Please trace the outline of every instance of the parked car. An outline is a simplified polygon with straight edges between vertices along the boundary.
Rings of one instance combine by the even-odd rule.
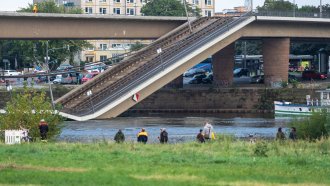
[[[195,75],[201,74],[205,74],[206,72],[206,70],[204,69],[198,68],[194,68],[192,69],[191,69],[187,71],[182,75],[185,77],[193,77]]]
[[[55,84],[76,84],[77,82],[77,73],[75,72],[72,72],[68,73],[60,74],[56,75],[55,81],[54,79],[53,82]]]
[[[257,75],[252,77],[251,76],[251,81],[249,82],[254,83],[264,83],[264,75]]]
[[[244,68],[238,68],[233,71],[234,77],[249,76],[249,70]]]
[[[305,70],[307,71],[303,71],[302,75],[302,79],[309,79],[307,80],[314,79],[320,79],[322,80],[327,79],[327,75],[325,74],[320,73],[312,70]]]
[[[195,75],[189,82],[189,84],[198,84],[202,83],[202,79],[206,77],[208,75],[204,74],[197,74],[199,75]]]
[[[20,72],[15,71],[17,70],[3,70],[5,71],[1,72],[1,75],[4,74],[4,76],[17,76],[23,74]]]
[[[289,72],[293,72],[298,71],[298,67],[290,64],[289,67]]]
[[[93,73],[89,73],[85,75],[82,79],[82,83],[84,83],[90,80],[99,74],[99,72],[91,72]]]
[[[84,70],[89,72],[90,73],[94,71],[102,72],[108,68],[109,67],[102,62],[93,62],[91,63],[86,63],[84,67]]]
[[[75,67],[71,66],[73,65],[67,64],[62,64],[55,70],[61,71],[65,70],[69,70]]]
[[[213,80],[213,73],[209,73],[209,75],[208,73],[206,77],[202,79],[202,83],[207,84],[212,84]]]

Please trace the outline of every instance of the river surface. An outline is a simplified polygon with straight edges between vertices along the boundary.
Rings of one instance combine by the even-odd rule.
[[[160,128],[166,128],[169,135],[169,143],[175,143],[180,142],[193,141],[205,122],[210,122],[214,127],[216,135],[228,134],[240,138],[244,138],[252,134],[257,137],[266,138],[272,138],[275,136],[278,127],[287,127],[290,120],[290,118],[247,118],[236,117],[230,118],[220,117],[222,118],[214,117],[133,117],[119,117],[111,120],[93,120],[81,122],[75,121],[66,121],[61,133],[58,138],[59,141],[76,142],[93,142],[105,140],[109,141],[113,140],[114,136],[118,129],[122,129],[127,141],[136,141],[136,134],[143,128],[145,128],[149,135],[149,142],[152,143],[158,142],[158,137],[160,132]]]

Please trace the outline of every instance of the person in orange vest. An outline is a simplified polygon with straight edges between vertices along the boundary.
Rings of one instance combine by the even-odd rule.
[[[33,13],[37,13],[38,9],[37,4],[34,4],[33,9]]]
[[[48,123],[43,119],[41,119],[39,125],[39,129],[41,137],[41,140],[46,140],[47,138],[47,134],[49,129],[48,127]]]

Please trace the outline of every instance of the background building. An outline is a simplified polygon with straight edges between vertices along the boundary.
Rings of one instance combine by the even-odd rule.
[[[94,14],[117,15],[138,16],[142,15],[141,13],[141,9],[149,0],[52,0],[59,5],[63,5],[68,8],[81,8],[85,14]],[[108,58],[110,58],[123,53],[129,52],[131,45],[136,43],[137,41],[143,44],[148,44],[152,42],[152,40],[90,40],[89,42],[93,44],[94,47],[82,51],[81,56],[81,60],[91,62],[99,61],[103,61]],[[214,16],[215,4],[215,0],[186,0],[187,3],[191,4],[193,8],[196,7],[200,8],[202,16]],[[34,0],[33,3],[39,3],[48,0]]]

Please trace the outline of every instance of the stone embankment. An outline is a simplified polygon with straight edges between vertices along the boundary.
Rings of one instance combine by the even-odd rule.
[[[206,113],[210,114],[217,113],[273,113],[273,101],[275,100],[282,101],[280,100],[290,101],[296,103],[305,103],[306,94],[316,98],[320,95],[315,94],[315,89],[304,89],[282,88],[278,89],[264,88],[233,88],[215,89],[209,88],[211,89],[162,89],[156,92],[130,109],[123,115],[128,115],[136,113]],[[0,108],[4,108],[7,101],[10,101],[10,94],[4,90],[0,90]],[[54,95],[55,99],[65,94],[70,89],[58,89],[54,88]]]

